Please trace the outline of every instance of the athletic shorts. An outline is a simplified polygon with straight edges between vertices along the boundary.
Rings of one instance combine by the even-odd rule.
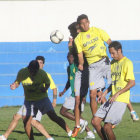
[[[21,115],[22,116],[26,116],[27,111],[25,105],[22,105],[20,109],[18,110],[17,114]],[[39,121],[40,122],[42,117],[42,113],[38,110],[38,111],[35,117],[33,117],[33,119]],[[31,110],[32,114],[31,116],[33,116],[33,110],[32,112]]]
[[[50,111],[54,111],[53,107],[51,103],[51,102],[47,96],[46,98],[36,101],[26,101],[25,99],[24,104],[27,110],[26,116],[31,116],[36,117],[37,115],[38,110],[40,110],[40,111],[42,115],[46,114]]]
[[[104,88],[105,86],[105,82],[104,78],[107,77],[110,84],[111,82],[111,69],[109,60],[106,58],[101,59],[100,61],[93,63],[89,65],[89,86],[90,90],[99,89]]]
[[[100,107],[97,111],[95,115],[97,117],[102,118],[105,123],[111,123],[112,125],[116,125],[120,123],[122,119],[123,115],[125,112],[127,104],[122,102],[118,102],[116,101],[112,103],[108,103],[110,102],[108,101],[106,102],[100,106]]]
[[[74,110],[75,106],[75,97],[70,96],[70,97],[67,98],[64,103],[63,106],[64,107],[71,110]],[[84,103],[82,101],[81,106],[81,110],[83,113],[84,109]]]
[[[88,66],[86,67],[84,67],[83,71],[80,71],[80,70],[75,73],[74,90],[75,88],[75,96],[81,96],[82,98],[86,96],[88,92],[89,83],[88,85],[89,81],[89,73]]]

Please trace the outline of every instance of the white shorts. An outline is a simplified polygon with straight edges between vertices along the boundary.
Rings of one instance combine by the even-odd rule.
[[[18,110],[17,114],[21,115],[22,116],[26,116],[27,111],[25,105],[22,105],[20,109]],[[42,117],[42,113],[38,110],[38,111],[35,118],[34,116],[33,119],[36,120],[40,122]],[[33,110],[32,108],[31,115],[32,117],[33,115]]]
[[[63,106],[64,107],[71,110],[74,110],[75,104],[75,97],[70,96],[70,97],[67,98],[64,103]],[[81,106],[81,110],[83,113],[84,109],[84,103],[82,101]]]
[[[97,117],[102,118],[104,122],[114,124],[112,125],[116,125],[119,124],[122,119],[123,115],[125,112],[127,104],[122,102],[118,102],[116,101],[112,103],[108,103],[110,102],[108,101],[106,102],[100,106],[100,107],[97,111],[95,115]]]
[[[108,83],[111,83],[111,78],[110,80],[111,76],[111,68],[109,62],[106,61],[108,61],[107,58],[104,58],[99,61],[89,65],[89,86],[90,90],[99,89],[104,88],[105,86],[105,82],[104,78],[106,77],[108,81]]]

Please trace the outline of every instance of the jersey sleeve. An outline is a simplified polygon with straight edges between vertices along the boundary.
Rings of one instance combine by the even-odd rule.
[[[52,89],[56,88],[56,86],[50,74],[48,73],[46,74],[48,75],[50,82],[50,89]]]
[[[20,84],[22,80],[22,68],[18,73],[15,81],[17,84]]]
[[[75,45],[77,49],[77,53],[81,53],[82,51],[82,45],[80,37],[81,39],[80,34],[79,32],[79,35],[75,38],[74,43],[75,41]]]
[[[100,29],[97,30],[99,30],[101,39],[106,42],[110,39],[110,37],[104,30]]]
[[[129,62],[126,62],[124,70],[126,74],[125,78],[127,81],[130,80],[135,80],[133,69],[133,63],[131,61],[127,61]]]

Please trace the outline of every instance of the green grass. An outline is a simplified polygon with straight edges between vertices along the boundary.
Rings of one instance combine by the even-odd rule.
[[[140,121],[136,122],[133,122],[131,119],[129,111],[127,109],[123,117],[123,119],[121,123],[114,129],[114,132],[116,136],[117,140],[140,140]],[[56,139],[54,140],[69,140],[69,139],[66,133],[56,124],[49,119],[47,115],[44,115],[41,122],[45,127],[48,132]],[[19,106],[15,107],[4,107],[0,108],[0,134],[3,134],[6,130],[7,129],[9,124],[12,119],[12,116],[18,111],[19,107]],[[20,120],[18,125],[16,128],[9,137],[8,140],[24,140],[28,139],[25,133],[23,126],[22,120]],[[89,123],[89,128],[93,129],[92,125],[90,124],[92,116],[91,113],[90,109],[89,104],[86,104],[84,114],[83,112],[83,117],[87,119]],[[34,135],[36,140],[45,140],[45,137],[43,136],[34,128]],[[140,104],[133,104],[133,106],[139,116],[140,116]],[[64,118],[67,123],[72,130],[74,126],[74,122]],[[76,139],[79,140],[84,140],[82,139],[86,136],[86,132],[83,133],[78,135]],[[57,105],[57,106],[55,109],[55,110],[59,116],[60,115],[59,112],[61,105]],[[100,139],[96,133],[96,140],[100,140]]]

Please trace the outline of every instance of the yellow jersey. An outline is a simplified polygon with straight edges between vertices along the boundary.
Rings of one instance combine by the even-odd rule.
[[[111,69],[112,85],[112,92],[111,96],[113,95],[122,89],[127,85],[129,80],[135,80],[133,69],[133,64],[127,57],[123,57],[120,61],[117,61],[113,59],[111,63]],[[127,103],[129,103],[130,94],[130,90],[126,91],[125,93],[123,93],[117,97],[116,101]]]
[[[107,56],[106,50],[106,46],[105,46],[104,42],[107,42],[110,38],[108,34],[103,30],[95,27],[91,27],[87,32],[80,32],[76,38],[75,37],[75,41],[74,39],[77,48],[77,52],[79,53],[83,52],[87,60],[89,65],[98,61],[103,57]]]
[[[56,88],[56,86],[50,74],[48,72],[47,74],[50,81],[50,89],[54,90],[52,89]]]

